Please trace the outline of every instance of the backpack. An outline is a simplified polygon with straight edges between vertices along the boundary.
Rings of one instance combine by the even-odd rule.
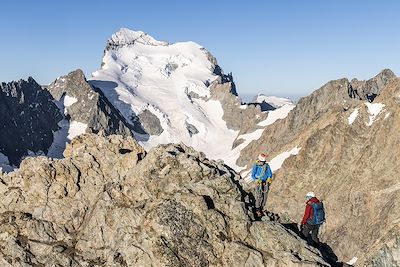
[[[324,207],[322,202],[318,202],[320,203],[313,203],[311,204],[313,211],[313,216],[308,221],[309,224],[314,225],[320,225],[325,222],[325,214]]]

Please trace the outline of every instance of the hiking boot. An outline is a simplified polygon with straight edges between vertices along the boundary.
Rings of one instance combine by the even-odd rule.
[[[264,216],[263,212],[261,210],[257,210],[256,213],[257,216],[260,217]]]

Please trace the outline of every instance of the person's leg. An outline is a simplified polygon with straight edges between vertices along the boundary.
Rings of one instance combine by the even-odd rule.
[[[255,206],[256,210],[258,216],[259,215],[258,212],[260,211],[262,202],[263,200],[263,194],[261,188],[261,186],[256,186],[254,190],[255,204]]]
[[[267,185],[264,185],[262,189],[263,191],[263,195],[260,209],[263,210],[265,209],[265,207],[267,201],[269,189],[269,185],[265,184]]]
[[[301,232],[305,239],[307,240],[307,239],[309,235],[310,229],[308,224],[304,224],[306,225],[303,225]]]
[[[318,235],[319,231],[319,225],[314,225],[311,231],[311,237],[314,243],[317,244],[319,243]]]

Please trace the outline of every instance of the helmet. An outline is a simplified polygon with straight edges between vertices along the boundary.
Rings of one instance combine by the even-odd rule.
[[[258,160],[260,161],[264,161],[265,163],[267,155],[262,153],[258,155]]]
[[[306,199],[310,199],[314,197],[315,197],[315,193],[313,192],[308,192],[306,195]]]

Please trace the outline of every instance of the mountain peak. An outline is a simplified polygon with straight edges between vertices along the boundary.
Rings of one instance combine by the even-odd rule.
[[[393,71],[389,69],[383,69],[383,70],[371,79],[376,80],[382,80],[382,81],[385,85],[390,79],[395,78],[397,77]]]
[[[112,49],[133,45],[137,43],[138,43],[146,45],[159,46],[164,46],[168,45],[168,42],[160,41],[157,40],[153,38],[153,37],[142,31],[137,31],[131,30],[127,28],[121,28],[120,30],[113,34],[112,34],[111,38],[107,41],[107,50]]]

